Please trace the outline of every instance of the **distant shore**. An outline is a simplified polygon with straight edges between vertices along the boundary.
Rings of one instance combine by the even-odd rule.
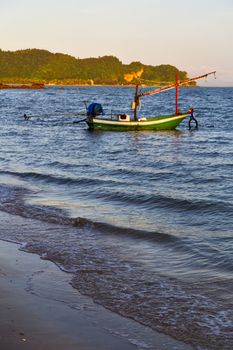
[[[1,84],[0,82],[0,89],[43,89],[46,87],[58,87],[62,88],[67,87],[135,87],[135,85],[131,84],[132,85],[120,84],[117,85],[109,84],[64,84],[66,83],[62,84],[42,83],[38,83],[12,84]],[[148,86],[143,84],[142,87],[146,87]]]
[[[67,87],[135,87],[135,84],[69,84],[63,83],[65,84],[41,83],[22,83],[24,84],[16,83],[15,84],[9,83],[0,83],[0,90],[3,89],[43,89],[46,87],[58,87],[62,88]],[[142,84],[139,86],[147,88],[154,86],[164,86],[163,84],[157,85],[150,85]],[[191,86],[186,86],[184,87],[193,88],[198,86],[193,86],[189,85]]]
[[[0,83],[0,89],[42,89],[46,86],[42,83],[34,83],[18,84],[4,84]]]

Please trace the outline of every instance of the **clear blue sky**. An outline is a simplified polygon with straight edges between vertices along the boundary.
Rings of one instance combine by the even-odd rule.
[[[233,86],[233,0],[76,0],[0,0],[0,31],[1,35],[0,48],[4,50],[13,50],[29,48],[36,48],[45,49],[55,52],[67,53],[76,57],[96,57],[106,55],[116,55],[124,64],[133,61],[140,61],[145,64],[157,65],[162,64],[172,64],[185,71],[191,76],[213,70],[217,70],[217,81],[210,77],[207,83],[209,85],[227,85]]]

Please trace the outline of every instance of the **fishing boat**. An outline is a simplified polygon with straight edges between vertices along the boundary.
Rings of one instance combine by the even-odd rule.
[[[182,122],[184,118],[188,117],[191,113],[184,113],[177,115],[170,115],[162,116],[151,118],[139,118],[135,121],[130,119],[130,115],[124,114],[120,114],[110,118],[108,117],[104,118],[104,116],[97,116],[91,119],[86,121],[90,129],[106,130],[119,131],[146,130],[170,130],[174,129]]]
[[[193,108],[188,109],[186,112],[180,113],[178,103],[179,91],[179,87],[183,85],[187,85],[191,82],[204,78],[211,74],[217,73],[215,71],[183,81],[179,81],[178,76],[176,78],[176,82],[166,86],[142,92],[139,92],[139,86],[137,83],[135,90],[134,100],[132,104],[132,108],[133,112],[132,115],[122,113],[116,114],[105,114],[102,105],[99,103],[91,103],[87,108],[87,117],[85,121],[88,125],[89,129],[99,130],[120,131],[143,130],[152,130],[156,131],[169,130],[173,130],[187,117],[196,122],[196,127],[198,127],[197,121],[193,115]],[[140,99],[146,96],[158,94],[165,91],[171,90],[172,89],[176,89],[175,100],[175,114],[152,117],[147,118],[138,116],[138,109],[140,105]]]

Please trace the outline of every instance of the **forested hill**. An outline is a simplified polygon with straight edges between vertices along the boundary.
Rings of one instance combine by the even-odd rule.
[[[151,85],[173,82],[177,73],[179,74],[179,80],[187,79],[187,73],[183,71],[179,71],[176,67],[170,65],[164,64],[157,66],[145,65],[139,62],[133,62],[128,65],[124,64],[117,58],[113,56],[106,56],[95,58],[91,58],[79,59],[66,54],[56,53],[55,54],[45,50],[34,49],[20,50],[12,52],[0,50],[0,83],[39,83],[68,84],[107,84],[116,85],[121,84],[126,85],[135,83],[139,79],[143,84]]]

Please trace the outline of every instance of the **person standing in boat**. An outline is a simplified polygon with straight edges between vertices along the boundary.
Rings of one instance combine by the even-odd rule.
[[[196,125],[196,128],[198,128],[198,124],[197,120],[194,116],[194,110],[191,106],[189,111],[190,115],[189,124],[189,129],[191,129],[191,122],[194,121]]]

